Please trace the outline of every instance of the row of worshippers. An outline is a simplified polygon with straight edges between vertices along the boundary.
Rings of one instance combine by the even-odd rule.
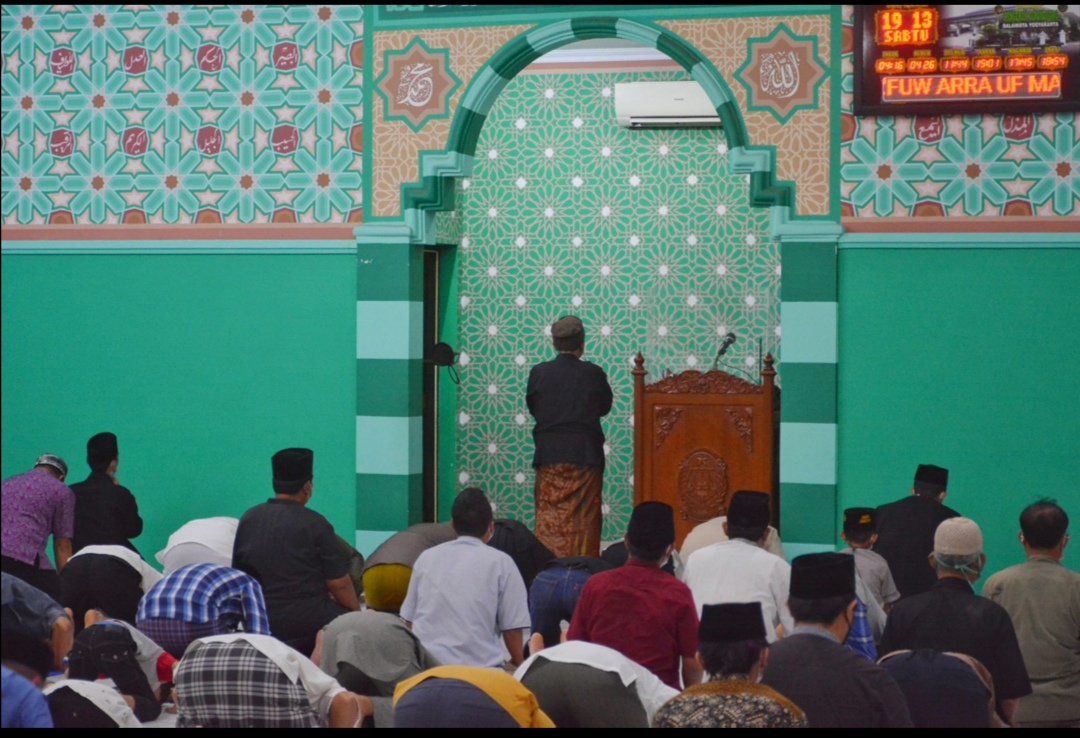
[[[572,632],[576,622],[586,629],[587,614],[584,607],[580,618],[573,618],[576,602],[566,602],[568,592],[581,592],[582,575],[586,579],[611,563],[581,557],[553,561],[537,574],[545,558],[542,548],[520,523],[506,532],[503,549],[513,556],[508,567],[507,557],[476,542],[492,539],[497,531],[486,497],[478,490],[466,490],[455,504],[455,520],[452,526],[416,526],[391,538],[370,557],[363,575],[370,608],[393,611],[402,606],[406,619],[433,653],[438,653],[443,664],[472,663],[483,667],[501,664],[504,646],[512,664],[520,663],[523,657],[521,629],[527,627],[544,634],[542,642],[550,643],[551,616],[560,608],[569,608]],[[312,455],[305,449],[288,449],[273,457],[275,498],[245,514],[245,520],[270,517],[263,540],[269,543],[269,565],[264,563],[263,571],[297,581],[296,565],[279,572],[274,563],[275,548],[310,554],[311,540],[322,541],[323,552],[332,549],[328,536],[308,535],[312,529],[321,534],[331,528],[321,516],[304,508],[311,495]],[[174,636],[177,642],[170,642],[171,649],[181,655],[185,646],[200,635],[234,629],[243,618],[234,613],[227,617],[207,611],[194,614],[190,611],[193,592],[211,587],[177,579],[173,581],[171,604],[139,613],[139,624],[163,642]],[[728,517],[720,528],[734,540],[726,548],[746,548],[740,541],[763,543],[776,532],[767,533],[767,497],[753,492],[734,495]],[[670,658],[657,659],[648,627],[633,636],[622,638],[630,644],[623,650],[636,662],[650,667],[674,688],[681,686],[679,676],[686,685],[700,677],[700,668],[681,652],[674,659],[674,668]],[[213,520],[187,526],[187,536],[176,534],[169,542],[174,556],[184,562],[184,554],[197,559],[201,549],[218,548],[234,562],[241,547],[238,535],[236,546],[221,543],[229,534],[207,535]],[[324,576],[322,592],[307,598],[312,605],[329,603],[339,568],[322,570],[323,558],[315,550],[314,577]],[[288,588],[281,588],[285,601],[278,618],[279,625],[292,626],[290,614],[300,609]],[[274,608],[268,596],[269,626],[247,621],[240,626],[254,635],[262,628],[280,637],[289,630],[274,629]],[[310,629],[292,644],[307,648],[320,627],[339,613],[325,609],[313,633]],[[629,530],[622,554],[630,559],[625,571],[652,567],[640,567],[641,556],[636,557]],[[523,615],[520,608],[525,582],[534,577],[528,606],[533,612]],[[518,603],[518,609],[485,606],[477,607],[476,603],[490,603],[492,596]],[[252,600],[251,589],[268,587],[265,575],[259,582],[247,582],[248,600]],[[662,596],[673,580],[665,574],[655,595]],[[616,640],[627,626],[633,634],[633,623],[619,625],[611,630]],[[600,642],[605,638],[602,621],[593,640]],[[439,544],[439,556],[425,556],[426,550]],[[683,626],[680,638],[688,639],[694,628]],[[670,604],[677,610],[687,603],[676,598]],[[666,548],[669,555],[674,541],[673,528]],[[628,607],[616,606],[616,611],[633,612],[633,603]],[[293,521],[280,511],[297,511]],[[490,621],[498,625],[478,628],[476,624]],[[770,627],[766,635],[775,641],[776,632]],[[948,551],[938,551],[941,556],[959,555]],[[691,558],[700,559],[694,554],[687,557],[687,569]],[[492,572],[491,576],[476,574],[487,570]],[[699,603],[695,609],[700,613],[704,606]],[[259,565],[249,565],[255,574]],[[1025,532],[1026,537],[1033,540],[1034,534]],[[547,624],[537,620],[547,616]],[[763,623],[771,619],[763,614]],[[705,549],[718,548],[713,543]]]

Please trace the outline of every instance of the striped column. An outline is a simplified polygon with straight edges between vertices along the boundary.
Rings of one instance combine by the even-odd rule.
[[[822,223],[787,223],[780,230],[782,268],[781,295],[782,361],[782,398],[780,444],[781,523],[785,544],[815,544],[832,549],[836,544],[837,445],[837,240],[842,231],[839,226]]]
[[[411,229],[402,224],[371,223],[357,227],[357,408],[356,427],[357,531],[395,531],[421,520],[422,511],[422,447],[423,269],[422,248],[410,242]]]

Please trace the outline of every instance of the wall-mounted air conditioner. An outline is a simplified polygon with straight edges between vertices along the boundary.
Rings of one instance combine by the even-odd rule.
[[[615,83],[615,107],[618,124],[624,128],[715,128],[721,126],[720,119],[701,85],[695,81],[645,81],[647,82]]]

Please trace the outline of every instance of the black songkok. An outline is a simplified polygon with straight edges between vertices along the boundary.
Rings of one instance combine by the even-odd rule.
[[[674,543],[675,537],[674,516],[672,507],[662,502],[653,501],[641,502],[633,509],[627,532],[628,543],[636,548],[652,551],[659,551]]]
[[[759,601],[749,603],[737,603],[707,604],[703,607],[698,634],[699,641],[724,643],[760,639],[766,638],[761,605]]]
[[[828,552],[803,555],[795,558],[792,562],[790,586],[790,596],[806,600],[818,600],[849,595],[854,597],[855,589],[855,579],[854,556],[838,553]]]
[[[732,496],[727,509],[727,521],[729,526],[737,526],[741,528],[759,528],[768,526],[770,518],[769,505],[770,499],[768,494],[762,492],[745,490],[737,492]]]
[[[917,467],[914,482],[917,491],[924,491],[933,493],[947,490],[949,472],[947,469],[933,465],[921,464]]]
[[[876,508],[857,507],[845,509],[843,516],[843,531],[847,534],[872,533],[876,531],[877,520],[876,519]]]
[[[282,494],[296,494],[313,476],[313,451],[305,448],[287,448],[276,453],[272,458],[273,480],[275,491]]]

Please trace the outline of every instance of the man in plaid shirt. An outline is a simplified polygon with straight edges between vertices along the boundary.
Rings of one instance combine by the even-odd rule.
[[[145,595],[140,604],[137,620],[137,628],[179,659],[190,643],[199,638],[238,632],[270,635],[270,630],[261,586],[254,578],[238,570],[214,564],[195,564],[181,568],[166,576]]]

